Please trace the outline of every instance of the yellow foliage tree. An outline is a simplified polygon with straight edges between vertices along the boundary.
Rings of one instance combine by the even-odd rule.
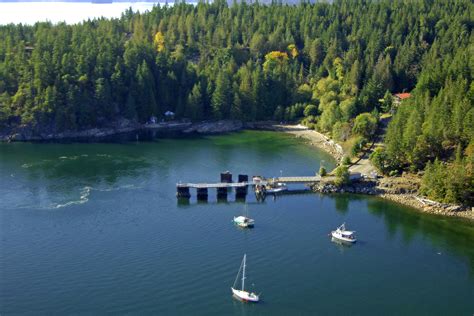
[[[154,39],[154,44],[158,52],[163,52],[165,48],[165,40],[164,36],[162,32],[159,31],[155,34]]]
[[[267,71],[276,67],[281,67],[286,64],[287,64],[289,57],[288,59],[288,54],[285,52],[275,51],[274,51],[267,53],[265,56],[265,61],[263,65],[264,71]]]
[[[299,54],[298,50],[297,49],[295,44],[289,44],[287,48],[288,52],[293,59],[297,57]]]
[[[338,57],[334,60],[333,64],[335,68],[336,72],[337,79],[341,81],[343,80],[344,76],[344,69],[342,61],[342,59]]]

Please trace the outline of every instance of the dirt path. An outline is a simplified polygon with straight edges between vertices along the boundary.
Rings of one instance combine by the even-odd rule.
[[[378,147],[384,147],[385,145],[383,142],[388,124],[391,118],[390,117],[380,118],[380,125],[375,136],[374,140],[369,148],[365,150],[361,158],[357,162],[350,166],[349,170],[351,173],[358,172],[364,175],[370,175],[374,173],[377,173],[377,169],[373,166],[369,159],[373,151]]]

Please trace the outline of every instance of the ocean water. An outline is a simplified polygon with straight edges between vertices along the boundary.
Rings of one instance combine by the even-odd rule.
[[[236,199],[231,191],[226,201],[218,201],[212,189],[207,202],[197,202],[193,191],[191,200],[178,200],[175,196],[177,182],[218,181],[220,172],[230,170],[236,179],[237,174],[272,176],[311,175],[323,164],[330,169],[335,165],[331,157],[288,135],[268,132],[247,131],[228,135],[177,139],[157,139],[150,142],[46,144],[17,143],[0,145],[0,314],[105,314],[216,315],[471,315],[474,310],[474,230],[472,223],[464,220],[428,215],[382,199],[357,195],[323,195],[308,193],[270,197],[259,203],[251,192],[244,201]],[[247,254],[247,288],[261,294],[262,302],[256,305],[244,304],[232,298],[230,288],[234,281],[244,253]],[[350,248],[331,242],[328,233],[342,223],[357,231],[359,241]],[[244,202],[256,224],[253,230],[240,230],[232,224],[232,217],[244,213]]]

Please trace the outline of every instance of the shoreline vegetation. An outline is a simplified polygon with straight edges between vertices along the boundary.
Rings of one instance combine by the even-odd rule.
[[[313,191],[324,193],[351,193],[371,195],[377,196],[407,206],[411,207],[423,212],[428,213],[447,216],[455,216],[474,220],[474,209],[464,205],[441,203],[427,199],[418,195],[419,184],[421,180],[419,176],[404,173],[400,176],[391,176],[379,175],[375,178],[364,177],[357,181],[338,187],[334,185],[332,179],[328,181],[323,181],[319,184],[312,187]],[[317,147],[327,152],[340,164],[345,156],[342,146],[338,144],[323,134],[300,125],[274,125],[268,129],[290,133],[296,137],[306,139],[310,145]],[[359,172],[363,170],[359,166],[370,172],[377,171],[368,158],[358,159],[357,164],[352,164],[349,168],[349,172]],[[365,165],[369,165],[371,168],[366,169]]]
[[[474,75],[472,1],[423,0],[414,2],[398,1],[338,1],[309,3],[305,1],[295,5],[248,3],[217,0],[210,3],[201,1],[195,5],[180,3],[173,6],[158,6],[143,14],[128,9],[119,19],[99,19],[71,25],[66,24],[38,23],[34,25],[0,25],[0,137],[6,141],[22,141],[80,140],[116,138],[138,140],[170,133],[209,134],[230,132],[241,129],[266,129],[259,124],[241,122],[298,122],[323,134],[280,126],[274,128],[311,138],[314,144],[336,156],[341,165],[326,177],[342,188],[358,177],[375,180],[384,191],[425,196],[420,202],[434,207],[435,202],[474,206]]]
[[[281,124],[271,121],[245,122],[234,120],[221,120],[219,121],[208,121],[196,123],[177,121],[172,121],[153,124],[138,124],[125,121],[118,122],[107,128],[96,128],[73,132],[67,132],[56,134],[33,134],[29,129],[17,130],[11,135],[0,135],[0,141],[72,141],[76,140],[87,141],[99,141],[123,134],[131,134],[143,131],[162,133],[163,136],[178,134],[186,135],[199,134],[203,135],[210,134],[222,134],[244,130],[266,130],[286,133],[305,140],[308,144],[326,152],[334,158],[338,165],[342,164],[346,154],[342,146],[325,135],[300,124],[296,125]],[[340,186],[335,186],[333,181],[334,177],[324,177],[322,182],[312,187],[312,191],[326,194],[341,193],[353,193],[377,196],[407,206],[414,208],[422,212],[447,216],[454,216],[474,220],[474,211],[468,206],[445,203],[440,203],[423,198],[417,194],[420,181],[418,176],[404,173],[400,176],[378,176],[374,178],[364,177],[348,184]],[[366,176],[376,170],[368,158],[362,158],[348,168],[350,173],[360,173]]]

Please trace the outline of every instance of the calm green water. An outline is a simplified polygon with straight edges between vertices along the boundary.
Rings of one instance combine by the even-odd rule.
[[[373,315],[473,315],[474,308],[474,225],[466,221],[425,215],[381,199],[352,195],[325,196],[314,194],[287,195],[258,204],[250,193],[247,198],[250,214],[256,221],[256,229],[244,231],[233,226],[230,219],[244,210],[243,202],[234,202],[233,194],[229,195],[228,202],[218,203],[212,190],[208,203],[197,203],[194,197],[188,203],[179,203],[175,197],[175,184],[180,181],[218,181],[220,171],[270,176],[314,174],[323,159],[327,168],[333,166],[329,157],[285,135],[266,132],[244,132],[232,135],[189,139],[160,139],[153,142],[112,144],[0,144],[0,314],[100,314],[225,315],[314,315],[318,314]],[[263,303],[256,305],[243,304],[231,298],[230,290],[244,253],[248,256],[248,286],[262,293]],[[358,232],[360,242],[350,248],[331,243],[327,233],[344,221]]]

